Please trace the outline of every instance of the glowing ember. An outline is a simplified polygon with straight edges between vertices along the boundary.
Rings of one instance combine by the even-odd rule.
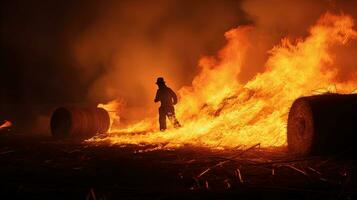
[[[337,68],[334,64],[334,58],[329,51],[330,47],[347,43],[351,39],[355,39],[357,34],[353,29],[353,21],[351,17],[344,15],[335,15],[328,13],[320,18],[315,26],[311,28],[307,37],[296,41],[291,41],[286,38],[282,39],[280,44],[274,47],[270,52],[270,56],[265,65],[266,69],[264,73],[258,74],[245,84],[238,82],[237,77],[244,62],[247,48],[253,46],[247,39],[254,27],[245,26],[230,30],[225,35],[228,41],[226,46],[219,53],[217,58],[208,57],[200,59],[201,72],[194,79],[191,87],[185,87],[179,90],[180,101],[176,107],[178,119],[182,122],[183,127],[179,129],[172,128],[165,132],[159,132],[157,118],[150,118],[126,127],[112,127],[109,136],[103,139],[93,138],[88,141],[97,142],[104,141],[121,144],[139,144],[143,143],[156,144],[165,144],[165,147],[175,147],[187,144],[215,148],[232,148],[239,145],[248,146],[259,143],[263,147],[286,146],[286,126],[288,112],[292,102],[298,97],[305,95],[310,95],[317,92],[335,92],[337,87],[338,92],[345,93],[353,91],[357,85],[355,80],[340,82],[336,80]],[[319,88],[328,88],[325,90],[315,90]]]
[[[8,128],[12,126],[12,123],[9,121],[7,120],[6,119],[2,125],[0,125],[0,130]]]

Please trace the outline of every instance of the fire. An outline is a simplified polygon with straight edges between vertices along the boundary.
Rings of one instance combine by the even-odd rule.
[[[102,108],[106,110],[109,114],[110,119],[110,123],[109,130],[107,131],[111,132],[112,131],[112,127],[120,123],[120,117],[119,113],[121,106],[122,108],[123,102],[124,101],[118,100],[114,100],[106,104],[98,104],[97,108]]]
[[[178,118],[184,127],[177,129],[171,128],[164,132],[159,132],[156,118],[149,118],[125,127],[113,127],[108,137],[103,139],[93,138],[89,140],[95,142],[106,141],[119,144],[165,144],[165,147],[178,147],[184,145],[190,145],[224,149],[239,146],[249,146],[259,143],[263,147],[273,147],[286,145],[286,126],[289,109],[293,101],[300,96],[309,95],[318,92],[335,92],[337,87],[339,93],[352,92],[357,86],[357,82],[353,80],[341,82],[336,80],[338,70],[334,64],[334,59],[329,50],[332,46],[346,44],[349,40],[357,38],[357,33],[353,28],[353,19],[347,15],[337,15],[325,13],[309,31],[309,35],[305,38],[294,41],[285,38],[269,52],[270,56],[265,65],[265,72],[258,74],[251,80],[243,84],[237,78],[244,63],[247,49],[253,46],[248,37],[254,27],[244,26],[236,28],[226,32],[225,36],[228,42],[224,48],[219,52],[217,57],[205,57],[200,60],[199,65],[201,71],[194,79],[191,87],[184,87],[179,90],[180,101],[176,108]],[[328,88],[325,90],[316,90],[320,88]]]
[[[8,128],[12,126],[12,122],[7,120],[5,120],[3,124],[0,125],[0,130]]]

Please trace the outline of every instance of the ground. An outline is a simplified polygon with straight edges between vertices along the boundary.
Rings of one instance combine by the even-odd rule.
[[[290,156],[284,148],[268,149],[261,149],[259,145],[249,148],[239,148],[231,150],[220,151],[194,147],[185,147],[174,149],[157,150],[155,146],[145,145],[129,145],[123,146],[103,144],[91,144],[79,139],[55,139],[49,136],[30,136],[5,132],[0,134],[0,194],[2,198],[41,199],[171,199],[234,199],[240,198],[277,199],[352,199],[356,197],[356,177],[352,177],[356,171],[356,164],[353,158],[339,154],[326,156],[303,157],[305,158]]]

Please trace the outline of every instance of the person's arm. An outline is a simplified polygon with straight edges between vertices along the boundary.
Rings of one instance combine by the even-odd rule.
[[[155,103],[159,101],[159,90],[157,90],[156,95],[154,101]]]
[[[173,100],[173,105],[176,105],[178,101],[177,96],[174,91],[170,88],[169,89],[170,93]]]

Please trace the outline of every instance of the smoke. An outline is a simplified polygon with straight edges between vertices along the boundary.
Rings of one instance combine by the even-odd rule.
[[[145,1],[110,3],[103,6],[95,22],[82,33],[74,46],[74,52],[80,67],[89,67],[88,73],[98,73],[97,67],[101,68],[103,73],[93,81],[89,89],[88,98],[92,100],[103,102],[117,98],[123,98],[127,103],[123,118],[140,119],[156,112],[156,106],[151,102],[156,89],[154,83],[157,76],[165,76],[170,86],[177,90],[185,85],[189,85],[198,72],[197,62],[201,56],[215,54],[223,44],[223,32],[240,25],[249,24],[255,27],[250,36],[251,45],[248,49],[246,61],[238,77],[240,81],[245,82],[253,78],[256,74],[264,71],[265,63],[269,56],[269,51],[285,37],[295,40],[308,35],[309,28],[322,14],[329,10],[337,12],[349,7],[344,3],[322,0],[315,1],[303,0],[294,0],[290,1],[274,0],[263,1],[255,0],[219,3],[212,1],[196,3],[177,1],[161,1],[156,4],[149,4]],[[339,49],[334,53],[340,58],[336,60],[337,64],[345,67],[341,68],[339,77],[343,79],[348,75],[350,70],[355,68],[351,54]]]
[[[248,50],[247,61],[244,65],[239,78],[243,81],[249,80],[259,72],[265,71],[263,67],[269,55],[269,51],[278,44],[282,38],[288,38],[294,41],[299,39],[305,37],[309,30],[311,25],[322,15],[327,12],[343,13],[352,15],[355,20],[357,19],[356,9],[357,3],[350,1],[342,1],[320,0],[315,1],[303,0],[292,0],[288,1],[278,0],[269,0],[265,1],[253,0],[246,0],[241,4],[243,10],[251,21],[253,22],[254,30],[251,36],[251,41],[252,47]],[[356,49],[357,41],[352,41],[347,48],[345,47],[337,47],[331,49],[332,55],[335,55],[335,65],[339,66],[338,77],[340,80],[350,80],[356,73],[357,66],[352,54]]]
[[[172,0],[170,1],[156,1],[152,3],[145,1],[122,1],[103,5],[95,21],[81,34],[73,45],[73,50],[79,68],[86,70],[86,76],[94,76],[100,68],[101,75],[95,79],[88,91],[88,98],[93,101],[105,102],[117,98],[123,98],[130,109],[124,114],[124,118],[134,118],[139,119],[156,111],[153,101],[156,89],[155,80],[162,75],[173,89],[178,89],[184,85],[189,85],[193,78],[198,73],[197,62],[200,56],[207,54],[214,54],[224,43],[224,32],[237,24],[246,23],[238,3],[233,1],[227,1],[223,3],[215,1],[184,1]]]
[[[15,0],[1,2],[1,48],[3,53],[1,59],[0,100],[0,119],[9,119],[14,122],[14,127],[22,127],[22,131],[28,131],[37,127],[35,132],[41,132],[47,128],[47,122],[52,110],[57,106],[70,104],[81,105],[94,105],[107,102],[116,98],[120,98],[126,101],[126,110],[122,118],[140,119],[156,112],[156,105],[152,102],[156,87],[154,83],[158,76],[164,76],[169,86],[176,90],[186,85],[190,85],[194,77],[199,73],[198,62],[199,58],[206,55],[214,55],[225,44],[224,33],[229,30],[240,25],[250,24],[254,26],[250,39],[252,45],[248,49],[246,61],[238,78],[243,82],[248,81],[258,73],[264,71],[263,67],[269,55],[269,51],[283,37],[297,38],[305,36],[310,25],[321,15],[328,10],[350,14],[357,20],[356,2],[349,1],[269,0],[265,1],[251,0],[200,0],[196,1],[182,0],[142,0],[106,1],[82,0],[70,2],[64,1],[44,1],[38,0],[28,1]],[[333,49],[336,56],[336,62],[341,68],[338,78],[342,79],[354,77],[356,66],[352,53],[357,49],[357,45],[355,41],[347,48]]]
[[[200,55],[214,54],[224,43],[224,32],[237,24],[246,23],[238,1],[231,0],[217,1],[212,0],[192,1],[184,0],[154,1],[132,0],[118,1],[111,0],[107,1],[84,0],[72,1],[47,1],[35,0],[29,1],[13,0],[1,1],[1,49],[5,52],[1,55],[0,104],[0,119],[11,119],[19,132],[37,132],[48,128],[48,124],[44,123],[44,115],[48,119],[53,109],[61,105],[94,105],[107,102],[115,98],[125,98],[128,107],[137,107],[129,110],[135,115],[139,114],[134,110],[143,111],[146,105],[152,105],[152,100],[156,87],[154,83],[157,76],[164,76],[172,88],[177,89],[190,82],[199,69],[195,68]],[[45,127],[34,130],[35,123]]]
[[[290,1],[272,0],[264,1],[253,0],[243,1],[242,8],[247,14],[247,15],[251,20],[254,27],[250,38],[252,46],[248,50],[246,62],[243,66],[242,72],[239,77],[243,81],[248,81],[259,72],[263,72],[265,64],[269,56],[269,52],[275,45],[279,44],[280,40],[285,37],[296,38],[301,37],[308,33],[308,28],[318,19],[320,15],[326,11],[327,4],[323,1],[294,0]],[[305,11],[309,9],[309,13]]]

